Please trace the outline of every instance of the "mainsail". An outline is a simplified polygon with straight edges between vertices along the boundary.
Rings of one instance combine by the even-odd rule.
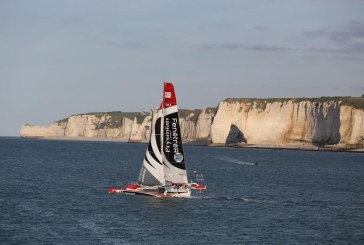
[[[187,174],[184,159],[184,155],[180,130],[177,104],[173,83],[164,83],[164,87],[163,100],[157,113],[157,117],[154,124],[152,122],[152,131],[149,143],[138,179],[139,184],[151,186],[158,185],[165,185],[166,182],[170,182],[178,184],[188,184]]]
[[[173,183],[186,184],[188,183],[187,174],[184,159],[184,155],[182,143],[181,133],[179,124],[179,120],[176,96],[173,84],[164,82],[164,86],[163,101],[161,106],[163,110],[164,119],[163,122],[163,137],[162,152],[164,168],[164,172],[165,180]]]
[[[155,123],[152,123],[150,140],[148,146],[139,176],[137,181],[139,184],[151,186],[158,185],[164,185],[165,183],[164,173],[164,169],[162,161],[161,148],[161,130],[162,110],[158,110],[157,115],[157,119],[156,117]]]

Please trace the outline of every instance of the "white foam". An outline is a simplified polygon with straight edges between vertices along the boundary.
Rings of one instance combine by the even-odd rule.
[[[253,166],[258,164],[254,162],[248,162],[242,161],[238,159],[227,157],[219,156],[215,156],[215,158],[216,158],[223,161],[237,164],[242,165],[246,165]]]

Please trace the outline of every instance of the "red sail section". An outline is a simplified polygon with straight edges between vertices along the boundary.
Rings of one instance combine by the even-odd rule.
[[[164,86],[163,101],[161,106],[164,108],[172,107],[173,106],[177,105],[176,98],[176,96],[173,84],[172,83],[164,82]]]

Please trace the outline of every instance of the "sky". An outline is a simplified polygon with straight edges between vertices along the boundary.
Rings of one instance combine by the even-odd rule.
[[[78,113],[116,111],[147,111],[160,105],[163,81],[172,81],[175,86],[179,108],[193,109],[197,108],[216,107],[219,102],[227,98],[278,98],[337,96],[361,96],[364,92],[364,1],[336,0],[117,0],[0,0],[0,115],[0,136],[18,136],[20,128],[25,123],[43,126],[48,126],[55,121]]]

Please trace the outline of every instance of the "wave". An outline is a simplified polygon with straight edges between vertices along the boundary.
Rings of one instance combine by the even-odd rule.
[[[251,166],[258,165],[258,163],[254,162],[248,162],[242,161],[238,159],[227,157],[219,156],[215,156],[215,158],[223,161],[237,164],[242,165],[247,165]]]
[[[222,196],[192,196],[189,198],[194,199],[212,200],[231,201],[238,201],[251,203],[268,204],[286,204],[288,203],[283,203],[276,201],[271,200],[253,199],[244,197],[240,197]]]
[[[302,200],[277,200],[259,199],[255,199],[243,197],[219,196],[192,196],[189,198],[209,201],[242,202],[249,203],[255,205],[263,205],[286,206],[293,206],[310,208],[311,207],[316,207],[333,209],[337,210],[348,209],[356,210],[360,209],[364,209],[364,205],[358,204],[360,205],[351,205],[347,206],[346,204],[339,204],[341,203],[335,204],[328,201],[322,201],[316,202],[318,201]]]

